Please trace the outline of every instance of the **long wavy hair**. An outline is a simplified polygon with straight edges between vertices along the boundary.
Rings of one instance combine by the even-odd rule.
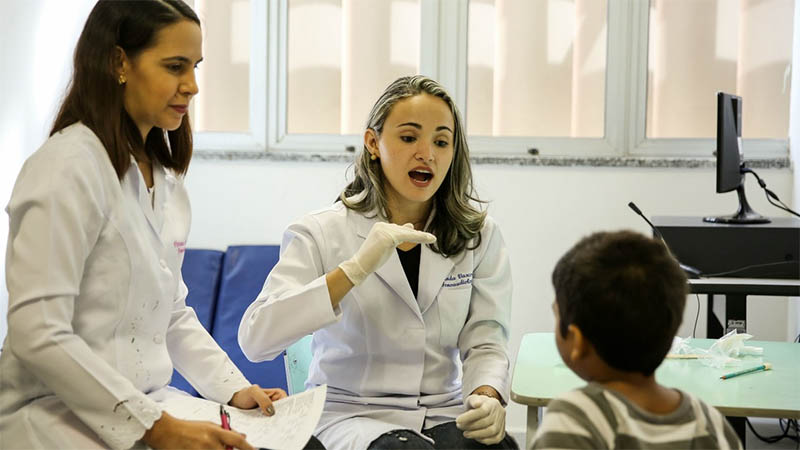
[[[199,19],[192,9],[180,0],[99,0],[91,12],[79,38],[75,51],[73,76],[50,133],[52,135],[77,122],[81,122],[95,133],[104,146],[119,179],[126,173],[130,165],[132,154],[137,160],[156,161],[182,175],[187,171],[192,153],[192,136],[188,114],[184,115],[181,125],[175,130],[166,132],[158,127],[153,127],[143,143],[141,133],[123,106],[125,85],[119,84],[115,69],[118,59],[116,47],[121,48],[130,59],[134,59],[143,51],[154,45],[157,33],[165,27],[183,20],[189,20],[200,26]]]
[[[442,99],[448,106],[453,116],[455,125],[453,158],[448,173],[434,196],[435,213],[426,230],[436,236],[437,241],[431,245],[432,250],[445,256],[455,255],[467,248],[476,249],[481,243],[481,230],[487,213],[475,207],[474,203],[485,203],[478,198],[473,185],[468,146],[460,113],[452,98],[439,83],[425,76],[417,75],[398,78],[388,86],[372,108],[365,128],[371,129],[380,137],[385,121],[393,107],[400,100],[425,93]],[[347,208],[364,213],[376,212],[390,220],[384,184],[386,180],[379,160],[371,160],[369,150],[364,146],[354,162],[354,180],[346,186],[339,198]],[[475,245],[467,247],[472,239]]]

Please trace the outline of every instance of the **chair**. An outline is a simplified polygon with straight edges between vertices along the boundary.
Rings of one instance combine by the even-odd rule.
[[[187,249],[185,253],[181,272],[185,283],[190,288],[186,300],[186,304],[194,309],[199,321],[211,333],[216,303],[219,287],[220,276],[224,252],[215,250]],[[199,395],[195,389],[174,369],[171,385],[188,393],[195,396]]]
[[[242,352],[238,342],[238,329],[243,313],[260,292],[267,276],[279,258],[279,246],[250,245],[252,246],[229,246],[224,256],[216,310],[213,318],[212,335],[250,382],[265,387],[278,387],[288,389],[284,359],[277,357],[271,361],[256,363],[250,362]]]

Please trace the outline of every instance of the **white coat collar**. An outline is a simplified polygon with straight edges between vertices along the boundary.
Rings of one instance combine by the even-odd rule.
[[[412,309],[417,312],[420,320],[436,298],[446,278],[450,273],[454,265],[450,258],[446,258],[435,252],[427,245],[423,245],[420,254],[420,261],[417,299],[413,294],[396,250],[383,265],[374,273],[390,286],[404,301]],[[365,214],[354,212],[353,216],[357,235],[365,239],[374,223],[386,220],[376,212]],[[434,206],[429,216],[425,228],[429,226],[436,211]]]
[[[131,167],[128,172],[129,180],[138,198],[139,206],[155,234],[160,238],[164,222],[164,205],[166,198],[166,190],[171,189],[175,182],[175,177],[167,173],[166,169],[158,163],[154,161],[152,165],[153,176],[155,192],[155,197],[152,206],[151,205],[146,183],[135,159],[131,155]]]

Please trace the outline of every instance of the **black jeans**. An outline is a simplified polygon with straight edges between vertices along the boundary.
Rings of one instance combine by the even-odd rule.
[[[519,450],[518,446],[512,437],[507,434],[503,440],[496,444],[490,445],[484,445],[472,439],[465,438],[462,431],[457,428],[455,422],[448,422],[422,431],[424,435],[434,440],[433,444],[423,439],[413,431],[401,429],[387,432],[371,443],[367,449],[372,450],[416,450],[482,449],[508,449]]]
[[[325,450],[324,446],[313,434],[304,448],[304,450]]]
[[[325,450],[324,446],[316,437],[312,435],[307,443],[303,449],[304,450]],[[269,450],[267,449],[260,449],[263,450]]]

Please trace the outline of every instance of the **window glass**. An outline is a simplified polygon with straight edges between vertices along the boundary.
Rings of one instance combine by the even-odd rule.
[[[249,132],[250,79],[251,7],[249,0],[193,0],[193,6],[201,21],[203,30],[203,53],[204,61],[199,64],[196,74],[199,93],[192,102],[191,116],[194,131],[241,132]]]
[[[746,138],[775,138],[784,139],[788,136],[792,39],[794,0],[650,0],[647,114],[646,133],[648,138],[708,138],[716,135],[716,92],[723,91],[741,96],[743,100],[742,135]]]
[[[417,74],[419,69],[420,25],[420,0],[289,0],[287,60],[287,132],[310,134],[360,134],[372,105],[388,84],[400,76]]]
[[[467,130],[469,134],[487,136],[586,137],[602,137],[604,133],[606,51],[606,1],[596,0],[470,0],[468,25]]]

